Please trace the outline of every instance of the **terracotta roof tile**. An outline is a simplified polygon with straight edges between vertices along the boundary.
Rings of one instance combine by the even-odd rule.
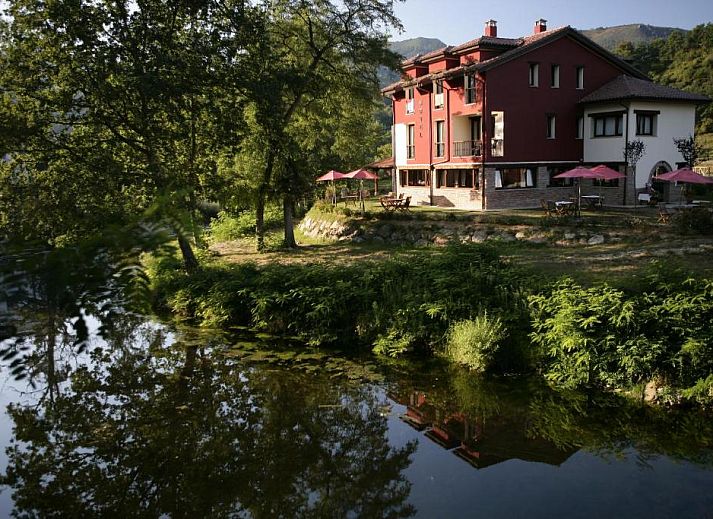
[[[681,90],[625,75],[621,75],[583,98],[579,103],[590,103],[619,100],[624,99],[652,99],[697,102],[707,102],[711,101],[708,97],[698,94],[686,92]]]

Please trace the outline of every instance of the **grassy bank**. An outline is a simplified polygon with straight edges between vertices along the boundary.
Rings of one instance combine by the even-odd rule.
[[[497,236],[525,229],[525,234],[555,226],[553,237],[595,228],[612,239],[594,246],[580,240],[540,242],[517,240],[421,247],[372,242],[359,243],[327,242],[297,234],[303,246],[297,251],[272,250],[262,254],[254,254],[252,241],[245,238],[226,242],[213,238],[213,255],[196,275],[186,276],[171,258],[152,263],[151,270],[157,308],[197,325],[216,327],[244,326],[272,334],[293,337],[310,344],[352,349],[370,349],[378,354],[394,356],[416,353],[443,355],[474,370],[504,373],[538,372],[558,386],[626,389],[667,401],[693,400],[704,403],[713,400],[713,242],[705,236],[680,234],[674,227],[658,225],[653,210],[619,211],[586,215],[583,221],[551,220],[534,211],[516,211],[482,215],[426,209],[402,216],[375,211],[362,216],[331,206],[319,210],[328,221],[351,219],[358,225],[379,225],[383,218],[434,221],[493,230]]]

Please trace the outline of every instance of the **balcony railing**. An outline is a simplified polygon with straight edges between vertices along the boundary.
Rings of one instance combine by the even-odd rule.
[[[415,145],[407,145],[407,158],[409,159],[413,159],[415,156]]]
[[[406,105],[406,114],[413,114],[414,112],[415,102],[414,104],[414,99],[409,99],[411,100],[407,100]]]
[[[481,141],[477,140],[469,140],[465,141],[453,141],[453,156],[457,157],[482,156],[482,145]]]
[[[444,96],[443,92],[438,94],[434,94],[434,107],[438,108],[442,108],[444,105]]]
[[[434,143],[434,153],[435,157],[443,157],[445,153],[445,144],[442,142],[436,142],[438,143]]]

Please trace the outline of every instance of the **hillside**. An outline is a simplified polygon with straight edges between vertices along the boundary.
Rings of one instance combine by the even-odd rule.
[[[422,54],[430,52],[446,46],[440,39],[419,37],[405,40],[390,42],[389,47],[391,50],[399,54],[405,58],[409,58],[418,54]],[[398,80],[400,74],[382,67],[379,71],[379,78],[380,86],[383,87]]]
[[[609,27],[602,27],[580,31],[585,35],[600,45],[609,50],[616,50],[619,45],[623,43],[630,42],[635,45],[641,43],[647,43],[657,39],[667,39],[669,35],[675,31],[688,32],[681,29],[666,27],[662,27],[640,24],[631,24]]]

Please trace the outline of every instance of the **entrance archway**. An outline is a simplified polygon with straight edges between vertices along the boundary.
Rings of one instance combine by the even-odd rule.
[[[647,189],[654,189],[659,195],[659,199],[666,202],[670,201],[671,193],[671,183],[661,181],[655,182],[657,175],[672,171],[672,168],[668,162],[664,161],[658,161],[652,168],[649,174],[648,180],[646,185]]]

